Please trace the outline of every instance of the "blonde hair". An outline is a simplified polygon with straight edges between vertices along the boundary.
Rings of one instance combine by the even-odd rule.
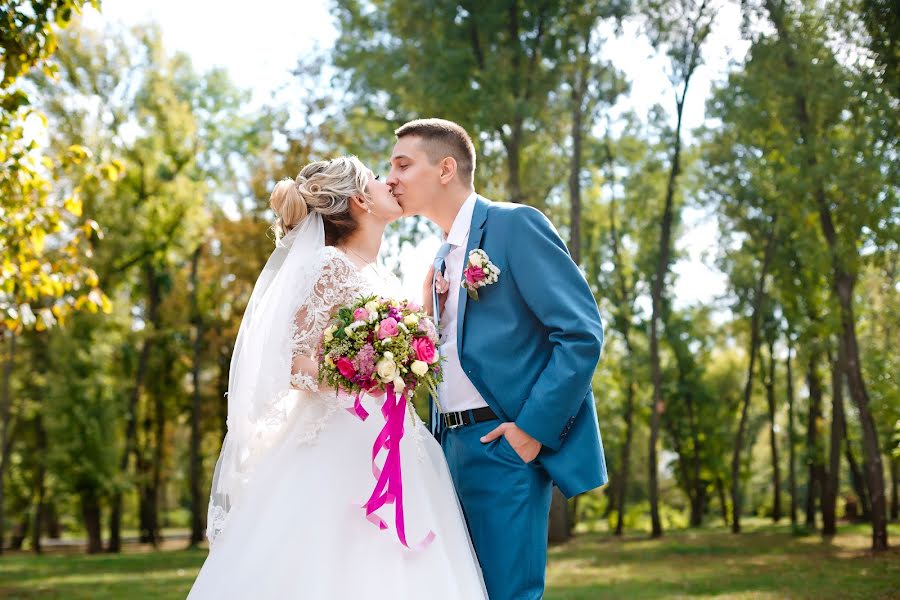
[[[311,212],[318,212],[324,219],[326,244],[335,245],[356,229],[357,225],[350,212],[350,199],[356,196],[369,197],[366,191],[368,180],[368,170],[354,155],[323,161],[312,162],[304,167],[295,179],[284,178],[275,185],[270,198],[270,206],[277,216],[274,226],[276,239],[280,239],[303,220]]]

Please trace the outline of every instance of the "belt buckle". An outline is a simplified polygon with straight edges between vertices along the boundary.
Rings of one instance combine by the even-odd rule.
[[[449,429],[454,429],[459,427],[464,424],[461,413],[457,412],[447,413],[444,415],[445,419],[444,418],[445,426]]]

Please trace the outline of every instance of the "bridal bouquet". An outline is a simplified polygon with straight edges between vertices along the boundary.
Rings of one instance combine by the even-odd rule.
[[[401,543],[408,547],[405,532],[399,443],[403,435],[406,412],[410,404],[408,400],[421,386],[426,386],[435,397],[437,384],[442,380],[438,349],[438,334],[431,318],[416,303],[373,297],[361,298],[351,305],[340,308],[324,333],[320,346],[319,381],[354,396],[354,405],[346,410],[365,422],[369,415],[359,400],[363,394],[385,398],[381,408],[386,423],[375,441],[372,451],[372,464],[377,483],[369,499],[363,506],[366,510],[366,518],[383,530],[388,525],[374,512],[386,504],[393,504],[395,508],[397,533]],[[430,532],[417,546],[422,549],[434,539],[434,534]],[[376,461],[382,450],[388,450],[383,465],[379,466]]]
[[[421,386],[425,386],[434,393],[442,377],[438,356],[438,335],[433,322],[419,306],[411,302],[372,297],[358,299],[353,305],[340,308],[331,323],[324,332],[320,353],[319,379],[334,388],[356,395],[357,400],[362,393],[379,396],[391,386],[396,394],[407,392],[410,396]]]

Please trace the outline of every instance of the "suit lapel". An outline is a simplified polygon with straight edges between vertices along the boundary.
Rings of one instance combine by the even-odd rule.
[[[484,231],[484,225],[486,220],[488,204],[482,197],[477,196],[472,218],[466,250],[463,259],[463,272],[467,266],[469,253],[480,246]],[[464,325],[464,321],[467,303],[469,298],[468,294],[464,289],[460,288],[457,315],[457,348],[461,358],[463,339]]]

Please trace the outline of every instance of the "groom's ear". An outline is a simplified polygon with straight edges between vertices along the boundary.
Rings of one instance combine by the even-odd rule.
[[[455,158],[447,156],[440,162],[440,179],[442,184],[447,184],[457,175],[457,163]]]

